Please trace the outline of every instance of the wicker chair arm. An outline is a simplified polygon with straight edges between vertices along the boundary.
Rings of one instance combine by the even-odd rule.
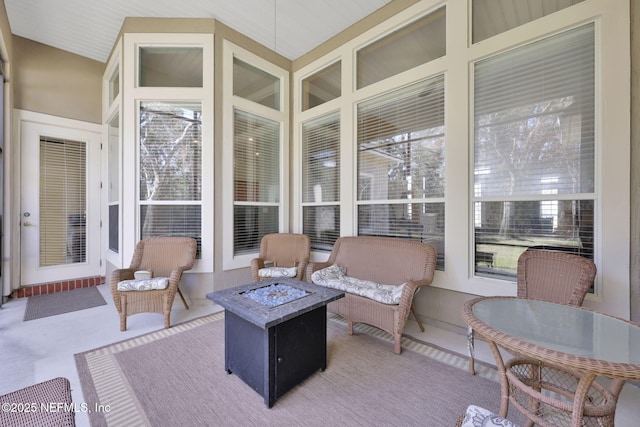
[[[308,263],[306,270],[306,278],[307,282],[312,283],[311,277],[312,273],[319,270],[330,266],[331,262],[327,261],[325,262],[314,262]]]
[[[306,269],[309,263],[309,258],[307,257],[299,261],[298,262],[297,267],[296,278],[299,280],[304,280]]]
[[[266,259],[264,258],[255,258],[251,260],[250,265],[250,269],[252,276],[252,280],[255,282],[259,280],[259,273],[258,273],[260,269],[265,268],[265,263]]]
[[[182,275],[184,271],[190,269],[190,268],[183,267],[179,267],[173,270],[172,270],[171,274],[169,278],[169,288],[173,288],[174,287],[177,289]]]
[[[110,278],[110,286],[112,290],[116,290],[118,282],[125,280],[129,280],[134,279],[134,272],[136,271],[130,268],[124,269],[117,269],[112,272]]]
[[[113,271],[110,276],[110,288],[113,300],[116,307],[119,312],[121,308],[120,294],[117,288],[119,282],[125,280],[129,280],[134,279],[134,270],[130,268],[125,269],[117,269]]]

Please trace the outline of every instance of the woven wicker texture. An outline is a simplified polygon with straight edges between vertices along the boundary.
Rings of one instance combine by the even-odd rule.
[[[415,294],[420,288],[431,284],[434,276],[436,261],[436,249],[431,245],[413,240],[380,237],[358,236],[340,237],[335,243],[327,262],[309,263],[306,274],[307,280],[311,282],[311,274],[315,271],[336,264],[346,269],[345,275],[382,284],[399,286],[405,283],[399,305],[384,304],[358,295],[346,293],[344,298],[329,304],[328,310],[344,317],[348,322],[348,331],[353,334],[353,322],[360,322],[378,327],[394,336],[394,352],[401,353],[401,337],[409,314],[412,310],[412,302]]]
[[[0,402],[3,408],[0,412],[0,425],[6,427],[32,426],[45,427],[58,427],[75,426],[75,414],[72,402],[70,383],[68,379],[59,377],[46,381],[0,396]]]
[[[195,239],[183,237],[155,237],[141,240],[136,246],[132,260],[129,268],[114,270],[110,277],[110,287],[116,308],[120,315],[120,327],[122,331],[126,330],[126,318],[131,315],[144,312],[152,312],[164,314],[164,328],[170,328],[170,314],[176,293],[180,295],[186,308],[188,308],[187,304],[179,289],[179,282],[184,271],[191,269],[195,260],[197,244]],[[140,270],[152,271],[153,277],[169,277],[169,286],[163,290],[129,291],[117,291],[117,285],[120,281],[134,279],[134,273]]]
[[[506,416],[509,401],[532,421],[541,426],[567,426],[576,427],[584,425],[612,426],[618,396],[626,380],[640,380],[640,371],[637,364],[612,362],[565,353],[519,339],[487,325],[475,316],[472,308],[474,304],[488,298],[480,297],[465,303],[462,314],[466,323],[486,339],[497,363],[501,381],[502,395],[501,416]],[[593,381],[598,375],[614,379],[606,390]],[[498,345],[514,354],[521,355],[504,363]],[[512,297],[490,297],[494,299],[515,299]],[[551,393],[540,393],[539,388]],[[588,310],[582,307],[574,307],[578,310]]]
[[[517,266],[517,296],[521,298],[539,299],[545,301],[578,306],[582,305],[586,294],[592,286],[596,273],[596,265],[590,260],[580,256],[568,253],[548,250],[527,250],[520,255]],[[473,349],[473,329],[470,327],[468,337],[469,357],[469,371],[475,375]]]
[[[306,268],[308,264],[310,256],[310,242],[309,237],[303,234],[287,233],[272,233],[264,236],[261,240],[259,256],[251,261],[250,265],[253,281],[265,280],[270,277],[259,277],[258,271],[265,267],[266,262],[272,262],[274,267],[297,267],[296,279],[303,280]]]
[[[584,403],[581,425],[598,427],[605,426],[613,426],[616,406],[617,396],[596,382],[586,384],[579,382],[583,377],[583,373],[559,367],[551,367],[527,358],[515,358],[508,361],[506,365],[506,373],[509,380],[509,387],[510,403],[540,426],[546,427],[565,426],[571,425],[571,420],[575,402],[575,396],[584,393],[585,397],[580,404]]]

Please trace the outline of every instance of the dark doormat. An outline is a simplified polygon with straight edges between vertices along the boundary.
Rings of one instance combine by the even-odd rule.
[[[33,296],[28,298],[24,318],[25,321],[46,317],[76,311],[107,304],[99,291],[95,286],[85,288],[81,288],[69,291],[42,295]]]

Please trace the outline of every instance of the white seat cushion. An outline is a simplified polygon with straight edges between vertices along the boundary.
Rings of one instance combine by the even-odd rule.
[[[155,277],[157,278],[141,279],[136,279],[120,281],[117,286],[118,291],[136,291],[159,290],[166,289],[169,284],[169,278],[165,277]]]
[[[495,414],[488,410],[478,406],[472,405],[468,405],[462,427],[516,427],[518,426],[506,419]]]
[[[259,269],[258,274],[259,277],[295,277],[297,274],[297,268],[295,267],[288,268],[284,267],[268,267]]]
[[[313,272],[311,278],[313,283],[323,286],[336,289],[368,298],[386,304],[395,305],[399,304],[404,286],[404,284],[398,286],[381,284],[371,281],[363,280],[347,276],[343,273],[343,269],[337,265],[332,266]]]

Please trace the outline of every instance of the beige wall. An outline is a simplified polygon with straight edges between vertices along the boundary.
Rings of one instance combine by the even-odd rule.
[[[14,86],[14,107],[19,109],[100,124],[102,120],[101,109],[101,85],[105,64],[26,39],[14,35],[13,40],[15,54],[13,80]]]

